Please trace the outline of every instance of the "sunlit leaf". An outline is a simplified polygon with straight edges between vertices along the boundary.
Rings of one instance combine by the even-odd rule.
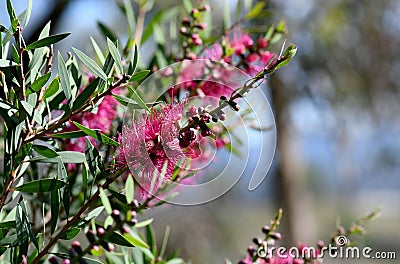
[[[108,77],[107,76],[100,67],[100,66],[97,65],[95,61],[85,54],[79,50],[75,48],[71,48],[73,49],[75,53],[87,68],[90,70],[103,80],[106,81],[107,81]]]
[[[58,42],[70,35],[72,33],[62,33],[64,34],[59,34],[46,37],[38,40],[26,46],[25,50],[29,50],[36,49],[41,47],[50,46],[50,45]]]

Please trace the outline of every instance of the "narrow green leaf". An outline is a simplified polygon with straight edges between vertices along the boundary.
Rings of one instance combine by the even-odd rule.
[[[133,8],[130,0],[124,0],[124,5],[127,19],[130,33],[132,34],[135,27],[135,16],[133,10],[134,10]]]
[[[188,14],[190,14],[193,8],[193,6],[190,0],[183,0],[183,4],[185,9]]]
[[[123,234],[123,237],[130,243],[136,247],[149,248],[149,247],[142,239],[137,233],[133,232],[129,233],[131,234]]]
[[[27,26],[30,20],[32,9],[32,4],[33,0],[29,0],[28,3],[28,7],[26,11],[26,17],[24,25],[24,29]]]
[[[97,22],[97,24],[104,37],[109,38],[110,40],[114,42],[118,39],[116,35],[111,29],[101,22]]]
[[[70,107],[72,108],[73,104],[72,98],[72,94],[70,81],[69,74],[67,70],[65,62],[62,57],[59,51],[58,53],[58,69],[60,80],[61,86],[64,92],[66,98]]]
[[[46,37],[38,40],[26,46],[25,50],[30,50],[39,48],[47,46],[51,46],[50,45],[60,41],[70,35],[72,33],[65,33],[61,34],[58,34]]]
[[[107,37],[107,42],[108,48],[112,57],[113,57],[114,61],[115,62],[118,69],[121,74],[123,73],[123,69],[121,61],[121,57],[117,48],[115,44],[108,38]]]
[[[18,203],[16,210],[16,217],[15,215],[16,224],[17,240],[17,244],[20,248],[19,249],[19,258],[22,258],[22,255],[26,255],[28,248],[29,239],[28,228],[25,224],[24,218],[21,214],[22,210],[19,205]]]
[[[132,92],[131,98],[141,107],[143,108],[141,109],[145,109],[148,112],[150,112],[150,110],[146,104],[132,88],[128,85],[127,84],[128,90],[129,88]]]
[[[11,0],[7,0],[7,10],[9,15],[10,21],[10,22],[13,26],[13,31],[17,30],[16,29],[16,24],[14,27],[15,22],[14,21],[16,20],[16,16],[14,8],[12,4],[12,1]]]
[[[86,221],[90,221],[90,220],[95,218],[101,214],[104,209],[104,206],[99,206],[101,207],[98,207],[89,212],[85,218],[83,219]]]
[[[98,165],[102,164],[101,157],[97,149],[95,148],[94,147],[88,138],[86,138],[85,149],[85,155],[89,169],[93,177],[95,177],[96,176],[98,171],[100,171],[100,166]]]
[[[105,58],[102,51],[101,50],[94,38],[90,37],[91,41],[92,44],[96,54],[101,64],[104,64],[105,62]]]
[[[80,230],[80,228],[79,228],[73,227],[75,228],[71,228],[67,230],[62,233],[61,232],[60,239],[66,240],[70,240],[77,236],[79,234]]]
[[[107,76],[103,71],[96,63],[95,61],[85,54],[79,50],[74,48],[71,49],[73,49],[75,53],[83,63],[85,66],[99,77],[105,81],[107,81]]]
[[[118,142],[99,132],[100,131],[92,130],[74,121],[72,121],[75,126],[76,126],[85,133],[89,136],[107,145],[109,145],[117,147],[120,145]]]
[[[34,245],[35,245],[36,249],[39,249],[38,241],[37,240],[36,235],[33,230],[32,227],[32,226],[29,221],[28,214],[24,203],[22,202],[21,201],[20,205],[22,209],[22,219],[26,228],[28,231],[29,236]]]
[[[4,59],[0,59],[0,67],[6,67],[17,66],[18,64],[12,61]]]
[[[103,189],[101,188],[99,189],[100,195],[100,197],[105,210],[107,213],[107,214],[111,215],[112,211],[112,208],[107,195]]]
[[[144,227],[150,225],[153,221],[152,217],[151,219],[148,219],[138,223],[135,225],[135,228],[139,228]]]
[[[100,80],[101,79],[97,78],[93,81],[85,88],[83,90],[77,97],[74,102],[72,109],[74,111],[80,108],[84,103],[88,101],[90,97],[91,97],[98,87]]]
[[[40,77],[33,82],[30,87],[27,91],[26,94],[28,95],[34,92],[36,92],[40,91],[45,84],[46,84],[49,79],[51,75],[50,71],[49,73],[46,74]]]
[[[70,205],[71,199],[71,190],[68,181],[64,188],[63,193],[63,199],[62,199],[66,215],[67,215],[68,218],[69,216]]]
[[[155,236],[154,231],[151,225],[147,225],[146,227],[145,225],[146,233],[146,240],[153,254],[153,255],[157,255],[157,249],[156,240]]]
[[[110,236],[105,239],[108,242],[122,246],[127,247],[134,247],[134,245],[130,243],[127,239],[120,234],[116,232],[113,232]]]
[[[125,186],[125,192],[127,204],[131,204],[133,202],[134,198],[134,181],[132,175],[129,175],[126,181]]]
[[[30,182],[24,184],[20,186],[14,188],[15,190],[23,192],[32,193],[37,193],[53,191],[61,188],[65,186],[65,182],[55,179],[41,179],[39,180],[34,180]]]
[[[266,4],[266,2],[258,2],[258,3],[254,5],[254,7],[245,15],[246,19],[251,19],[255,18],[261,14]]]
[[[51,228],[51,234],[53,234],[57,226],[58,216],[59,216],[58,212],[59,212],[60,199],[60,195],[59,190],[55,190],[51,192],[51,224],[50,222]]]
[[[43,100],[45,100],[57,93],[59,89],[59,82],[58,78],[54,78],[52,82],[50,84],[45,91],[44,95],[43,96]]]
[[[38,153],[43,156],[49,158],[54,158],[58,156],[57,152],[52,149],[49,148],[49,147],[42,145],[33,145],[33,149]]]
[[[64,139],[69,138],[78,138],[82,137],[86,135],[87,134],[81,131],[71,131],[69,132],[65,132],[53,134],[49,134],[46,136],[54,138],[60,138]]]
[[[86,163],[83,163],[82,168],[82,189],[84,197],[84,199],[85,201],[87,196],[88,182],[88,171],[87,171],[88,169]]]
[[[82,163],[85,161],[85,157],[84,153],[73,151],[59,151],[58,154],[61,158],[64,164],[65,163]]]

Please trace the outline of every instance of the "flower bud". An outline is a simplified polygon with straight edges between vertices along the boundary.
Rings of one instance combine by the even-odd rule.
[[[112,217],[117,223],[121,221],[120,212],[119,210],[115,209],[112,211],[111,217],[112,215]]]
[[[79,254],[83,253],[82,252],[82,249],[79,241],[73,241],[71,245],[72,248]]]
[[[268,234],[270,231],[270,227],[269,226],[265,226],[262,228],[262,232],[265,234]]]
[[[189,18],[185,17],[182,19],[182,25],[186,25],[186,26],[190,25],[190,21]]]
[[[111,243],[109,243],[105,241],[104,240],[101,244],[104,249],[110,252],[114,251],[115,250],[115,246]]]
[[[183,27],[180,28],[180,33],[184,35],[187,35],[187,28]]]
[[[54,264],[58,264],[58,261],[56,257],[54,256],[52,256],[48,259],[49,263]]]
[[[280,240],[282,237],[281,233],[275,232],[273,233],[271,233],[270,236],[271,238],[276,240]]]
[[[90,243],[94,243],[96,241],[96,237],[93,231],[94,230],[89,229],[86,234],[86,236]]]
[[[262,244],[262,240],[261,240],[257,238],[253,238],[252,242],[253,240],[253,244],[254,243],[258,246],[260,246]]]
[[[201,11],[210,11],[210,6],[209,5],[205,5],[205,6],[201,8]]]
[[[199,11],[197,8],[193,8],[191,12],[191,15],[194,17],[198,15]]]
[[[64,259],[62,262],[62,264],[70,264],[71,263],[69,259]]]
[[[97,234],[99,237],[104,235],[105,233],[105,229],[101,227],[98,227],[97,230]]]

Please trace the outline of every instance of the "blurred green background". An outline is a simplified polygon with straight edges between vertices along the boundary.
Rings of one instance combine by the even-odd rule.
[[[273,15],[255,23],[260,25],[285,19],[289,28],[288,42],[297,44],[299,48],[297,56],[290,64],[272,77],[268,90],[276,116],[278,132],[278,147],[275,160],[268,176],[259,188],[252,192],[247,191],[249,178],[244,175],[235,187],[219,199],[203,205],[189,207],[171,206],[160,208],[148,213],[155,216],[155,226],[160,243],[167,224],[171,227],[169,249],[177,248],[183,257],[197,263],[223,263],[225,256],[235,261],[244,256],[247,247],[255,235],[261,235],[261,227],[268,223],[280,206],[285,210],[281,229],[286,245],[294,245],[299,241],[313,244],[320,239],[328,241],[338,219],[346,225],[379,206],[382,210],[380,217],[367,225],[367,234],[357,240],[362,245],[367,244],[376,250],[393,251],[400,257],[400,133],[400,81],[400,1],[396,0],[298,0],[286,1],[272,0],[266,6],[273,11]],[[35,0],[31,24],[25,33],[34,35],[40,24],[51,18],[54,24],[53,33],[72,32],[71,36],[58,47],[64,52],[70,51],[70,45],[91,53],[89,35],[101,40],[95,21],[101,20],[123,36],[126,22],[113,0],[75,0],[69,1]],[[235,21],[234,7],[237,1],[216,1],[210,1],[215,32],[221,32],[223,10],[228,6],[232,6],[231,21]],[[179,1],[155,1],[154,8],[148,14],[145,23],[159,10],[180,3]],[[398,263],[397,261],[335,260],[326,259],[326,263]],[[154,46],[150,43],[140,50],[143,62],[150,56]],[[27,1],[14,1],[17,10],[21,12],[25,8]],[[0,9],[5,11],[5,1],[1,1]],[[0,17],[1,22],[7,21],[7,17]]]

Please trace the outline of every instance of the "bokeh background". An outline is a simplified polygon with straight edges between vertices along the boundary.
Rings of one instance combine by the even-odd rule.
[[[395,251],[400,258],[400,116],[400,47],[400,0],[294,0],[288,1],[270,0],[266,6],[274,13],[259,24],[286,20],[290,31],[286,38],[299,46],[298,54],[290,64],[272,77],[266,89],[277,120],[278,147],[273,165],[268,175],[259,188],[251,192],[247,189],[249,178],[244,175],[235,187],[219,199],[203,205],[187,207],[177,206],[168,206],[149,213],[154,216],[158,238],[161,242],[166,226],[170,226],[169,248],[178,250],[183,257],[197,263],[223,263],[226,256],[234,262],[245,255],[247,247],[255,235],[261,235],[261,227],[268,223],[280,206],[285,210],[281,228],[285,245],[296,245],[296,240],[312,244],[321,239],[327,242],[338,221],[346,225],[378,207],[382,208],[380,216],[368,225],[366,235],[357,239],[360,245],[370,245],[374,250]],[[34,0],[32,19],[26,37],[37,35],[37,30],[50,18],[53,22],[53,33],[73,32],[58,48],[65,54],[73,46],[91,53],[89,35],[102,42],[95,22],[102,21],[123,36],[126,22],[113,0]],[[237,0],[215,1],[209,1],[212,8],[213,31],[218,32],[223,22],[222,13],[227,6],[233,7],[230,19],[233,23],[237,19],[233,10]],[[160,10],[175,5],[181,5],[181,1],[155,1],[155,5],[146,18],[145,24]],[[397,261],[337,260],[326,259],[326,263],[398,263]],[[150,43],[139,51],[144,65],[155,46]],[[13,1],[16,8],[20,13],[25,8],[27,1]],[[1,1],[0,9],[5,10],[5,1]],[[0,17],[1,22],[7,21],[8,17]]]

